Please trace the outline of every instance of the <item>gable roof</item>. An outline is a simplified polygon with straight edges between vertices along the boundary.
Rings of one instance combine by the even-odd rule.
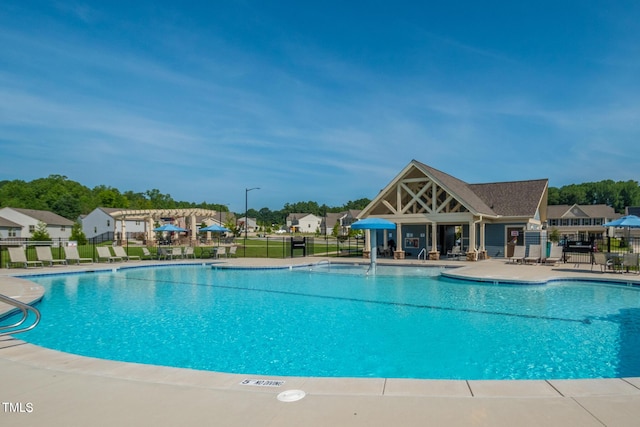
[[[416,171],[433,181],[452,196],[470,212],[474,215],[481,215],[489,217],[515,217],[534,218],[540,214],[544,215],[546,207],[546,196],[548,189],[548,179],[471,184],[418,161],[412,160],[378,195],[361,213],[368,217],[385,195],[392,194],[394,186],[407,177],[416,177]]]
[[[0,216],[0,228],[19,228],[23,227],[21,225],[9,220],[5,218]]]
[[[10,208],[17,212],[35,219],[44,223],[48,225],[52,225],[73,226],[74,222],[70,220],[52,212],[47,211],[30,209],[14,208]]]
[[[548,218],[552,219],[565,218],[579,218],[583,217],[596,218],[603,218],[614,219],[619,217],[619,216],[612,207],[603,204],[595,205],[580,205],[576,204],[572,205],[565,205],[550,205],[547,210],[548,214]]]

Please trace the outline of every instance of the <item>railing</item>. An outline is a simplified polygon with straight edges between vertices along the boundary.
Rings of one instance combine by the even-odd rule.
[[[17,322],[11,325],[0,326],[0,336],[12,335],[28,331],[36,327],[40,321],[41,315],[38,309],[30,305],[26,304],[4,295],[0,294],[0,301],[15,307],[22,312],[22,318]],[[31,325],[21,328],[20,327],[28,320],[29,310],[35,314],[35,319]],[[20,329],[13,329],[18,328]]]
[[[427,258],[427,252],[426,248],[422,248],[422,249],[419,253],[417,257],[419,260],[423,254],[424,255],[424,259],[426,262]]]

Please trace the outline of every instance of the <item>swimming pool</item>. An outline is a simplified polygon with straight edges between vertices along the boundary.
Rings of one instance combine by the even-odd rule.
[[[390,270],[379,266],[377,276],[365,275],[366,267],[321,266],[313,268],[251,270],[214,268],[202,265],[123,269],[106,272],[29,277],[47,290],[41,303],[42,323],[34,330],[20,336],[28,342],[71,353],[107,359],[235,373],[290,376],[431,378],[436,379],[554,379],[640,376],[640,292],[639,288],[571,281],[555,281],[543,286],[504,285],[451,280],[439,276],[440,270],[432,268]]]

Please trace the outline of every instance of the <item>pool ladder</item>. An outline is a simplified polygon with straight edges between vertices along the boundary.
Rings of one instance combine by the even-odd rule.
[[[0,326],[0,336],[11,335],[26,332],[36,327],[40,321],[41,315],[38,309],[30,305],[26,304],[2,294],[0,294],[0,301],[15,307],[22,312],[22,318],[17,322],[11,325]],[[32,324],[24,327],[21,327],[27,320],[30,311],[35,314],[35,319]],[[17,328],[19,329],[12,329]]]
[[[426,248],[422,248],[422,249],[419,253],[417,257],[419,259],[420,259],[422,255],[423,257],[426,262],[427,258],[427,252]]]

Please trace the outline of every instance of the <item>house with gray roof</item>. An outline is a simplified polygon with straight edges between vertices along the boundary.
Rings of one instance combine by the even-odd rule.
[[[52,239],[69,239],[74,222],[50,211],[6,207],[0,209],[0,217],[11,222],[18,224],[21,228],[19,237],[24,238],[30,238],[37,228],[39,223],[44,223],[46,226],[46,231]]]
[[[383,218],[396,223],[396,229],[383,232],[377,239],[386,248],[388,241],[393,238],[396,246],[395,258],[415,257],[421,254],[431,259],[437,259],[459,244],[470,259],[508,256],[514,245],[523,245],[540,241],[546,219],[548,187],[548,179],[472,184],[420,162],[413,160],[395,176],[360,214],[359,218],[374,217]]]
[[[620,217],[612,207],[603,204],[595,205],[582,205],[574,204],[572,205],[549,205],[547,211],[547,220],[549,230],[556,229],[560,235],[569,240],[588,241],[592,239],[599,239],[603,238],[606,231],[604,224]]]
[[[6,240],[10,239],[21,238],[22,234],[22,226],[15,222],[9,220],[5,218],[0,217],[0,240]]]

